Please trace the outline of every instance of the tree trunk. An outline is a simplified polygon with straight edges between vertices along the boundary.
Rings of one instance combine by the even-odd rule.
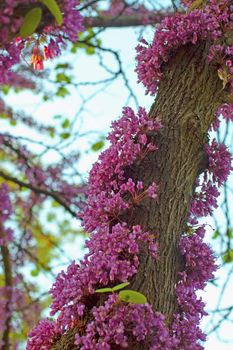
[[[181,48],[177,54],[169,63],[165,69],[164,76],[160,85],[158,94],[150,112],[152,118],[159,117],[164,127],[156,140],[159,149],[148,157],[135,172],[135,177],[143,179],[148,185],[154,181],[159,185],[159,194],[157,199],[145,201],[136,211],[131,221],[135,224],[140,224],[151,232],[158,232],[159,248],[159,261],[155,264],[148,250],[141,251],[141,260],[140,267],[132,287],[146,294],[149,301],[157,311],[164,313],[169,321],[176,310],[175,286],[178,276],[178,271],[182,270],[182,262],[178,249],[179,238],[186,226],[188,210],[196,177],[208,165],[203,145],[207,142],[207,132],[214,117],[214,113],[220,103],[223,93],[222,84],[217,75],[217,70],[206,61],[208,45],[203,44],[198,47],[191,45]]]
[[[148,185],[155,181],[159,186],[159,194],[155,200],[148,199],[135,209],[128,223],[135,225],[139,224],[147,230],[153,233],[157,233],[159,244],[159,260],[155,263],[146,247],[142,247],[140,255],[140,266],[137,274],[131,283],[130,288],[137,290],[145,294],[155,310],[166,314],[168,324],[177,308],[175,292],[175,285],[178,279],[178,271],[182,271],[182,260],[178,250],[179,239],[186,226],[187,214],[196,177],[207,165],[207,163],[203,145],[207,142],[207,132],[214,117],[214,113],[219,105],[224,101],[224,93],[221,82],[217,74],[217,69],[207,61],[208,43],[203,43],[198,46],[190,45],[180,48],[177,52],[164,67],[164,73],[155,102],[151,109],[150,114],[152,118],[158,117],[164,126],[156,137],[155,141],[159,149],[148,156],[143,162],[129,170],[129,175],[135,179],[142,180]],[[64,337],[53,346],[53,350],[78,349],[73,344],[64,341]],[[132,344],[129,349],[140,349],[147,350],[143,346]]]

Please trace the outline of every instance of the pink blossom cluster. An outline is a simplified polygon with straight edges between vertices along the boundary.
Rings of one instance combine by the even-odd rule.
[[[184,271],[179,274],[181,278],[176,289],[178,303],[182,312],[174,318],[173,329],[177,332],[177,336],[180,341],[179,348],[199,350],[203,349],[202,345],[197,340],[204,341],[206,336],[201,332],[199,326],[202,316],[206,314],[204,310],[204,304],[200,297],[198,299],[196,293],[198,289],[204,289],[207,281],[214,278],[213,272],[216,270],[215,258],[209,246],[203,242],[205,231],[204,227],[200,226],[191,236],[189,235],[182,237],[180,243],[180,251],[184,257],[186,266]],[[232,158],[231,154],[225,145],[217,142],[214,138],[210,144],[205,145],[205,150],[208,157],[208,166],[204,173],[196,181],[196,189],[189,208],[190,214],[189,222],[197,225],[199,217],[207,216],[212,213],[213,208],[217,208],[217,198],[220,193],[218,189],[225,183],[232,169]]]
[[[6,325],[6,321],[11,317],[13,309],[13,301],[14,303],[13,296],[13,290],[11,286],[1,286],[0,289],[0,311],[1,315],[0,322],[0,348],[3,348],[4,343],[2,335],[5,330]]]
[[[213,61],[214,63],[218,65],[218,74],[219,78],[223,81],[223,87],[225,87],[228,83],[230,86],[232,92],[233,88],[233,46],[226,44],[223,45],[217,44],[210,46],[209,56],[208,54],[209,61]]]
[[[136,69],[139,81],[143,83],[147,90],[147,93],[155,94],[163,74],[163,64],[167,62],[178,48],[189,43],[196,44],[202,40],[209,38],[214,42],[227,32],[230,28],[230,24],[232,20],[232,6],[230,0],[223,0],[219,1],[215,0],[211,0],[208,5],[202,9],[193,11],[185,14],[177,14],[171,17],[165,18],[157,28],[153,41],[151,45],[145,40],[143,39],[137,49],[137,61],[138,61]],[[232,51],[231,47],[226,47],[224,50],[224,55],[230,55],[230,60],[228,56],[223,62],[224,66],[229,67],[229,72],[231,72],[231,63]],[[213,47],[210,53],[210,59],[214,59]],[[221,54],[223,58],[223,51]],[[216,63],[220,62],[218,59]]]
[[[154,151],[156,146],[151,143],[152,132],[157,133],[161,127],[160,122],[150,120],[144,110],[140,109],[140,113],[136,116],[131,109],[124,109],[123,117],[113,124],[113,130],[109,137],[111,144],[110,148],[102,154],[90,173],[90,184],[88,204],[84,214],[84,222],[88,230],[93,232],[86,244],[88,252],[79,265],[74,262],[68,267],[67,272],[62,271],[58,276],[56,282],[51,290],[53,298],[52,315],[59,313],[53,327],[59,335],[78,325],[85,315],[91,312],[94,318],[86,325],[86,331],[84,335],[76,334],[76,344],[83,350],[96,349],[100,350],[111,349],[112,344],[127,348],[130,340],[143,342],[150,350],[161,349],[171,350],[181,348],[198,350],[203,349],[201,343],[205,338],[199,327],[201,317],[205,315],[204,304],[196,295],[197,289],[203,289],[207,281],[213,277],[213,273],[216,269],[214,257],[209,247],[203,242],[204,228],[200,226],[192,236],[184,236],[181,240],[180,249],[185,261],[185,269],[180,274],[180,279],[176,287],[177,299],[180,310],[174,317],[170,333],[165,323],[165,317],[158,313],[154,313],[149,305],[136,305],[119,302],[117,293],[110,295],[103,305],[96,307],[99,298],[95,293],[96,288],[113,286],[121,282],[128,281],[137,272],[139,265],[138,255],[140,248],[140,241],[148,244],[151,253],[156,259],[157,249],[156,236],[144,231],[141,226],[128,227],[126,223],[120,223],[120,213],[129,208],[128,204],[133,205],[135,198],[141,195],[145,198],[145,192],[149,191],[152,198],[156,197],[157,186],[153,184],[144,191],[142,181],[135,182],[125,176],[125,169],[139,159],[147,144],[151,144]],[[229,170],[222,161],[222,157],[227,155],[229,164],[229,153],[223,146],[219,147],[214,141],[211,145],[205,147],[210,159],[210,173],[219,186],[226,180]],[[101,211],[98,212],[99,224],[94,213],[90,216],[89,206],[93,207],[92,197],[102,200],[100,207],[104,207],[105,217],[101,217]],[[47,334],[47,325],[43,329],[41,325],[35,328],[32,339],[28,343],[28,350],[33,350],[40,333]],[[115,207],[117,214],[112,223],[109,217],[112,207],[109,208],[109,197],[102,195],[106,192],[116,195]],[[129,157],[128,148],[132,149],[133,157]],[[127,196],[121,203],[121,198],[126,192]],[[140,145],[135,152],[134,144]],[[114,156],[110,157],[114,149]],[[123,202],[127,207],[122,206]]]
[[[205,148],[209,159],[208,171],[212,176],[212,178],[213,182],[217,183],[218,187],[222,185],[226,182],[231,170],[233,170],[232,165],[232,156],[230,152],[225,145],[221,143],[217,143],[217,142],[214,138],[211,143],[209,145],[207,144]]]
[[[63,15],[63,23],[61,27],[57,26],[55,22],[43,28],[43,34],[34,34],[34,41],[32,37],[24,39],[20,38],[18,33],[23,22],[23,15],[19,15],[19,9],[23,6],[29,9],[41,5],[41,3],[35,0],[21,0],[17,1],[13,0],[6,0],[4,4],[0,6],[0,18],[1,22],[0,35],[0,44],[1,48],[0,53],[0,84],[8,84],[14,77],[14,73],[10,70],[15,64],[19,63],[22,50],[29,44],[32,48],[32,53],[31,62],[34,68],[39,70],[43,68],[43,60],[51,59],[60,54],[61,48],[65,43],[62,37],[63,34],[72,41],[77,41],[77,36],[78,32],[83,31],[82,17],[79,11],[77,10],[78,0],[73,0],[57,1]],[[41,45],[43,45],[43,54],[41,50]]]
[[[185,270],[179,273],[180,279],[176,287],[177,299],[180,309],[178,313],[174,315],[174,320],[171,326],[172,332],[170,333],[164,321],[164,316],[153,312],[149,305],[136,305],[119,302],[117,294],[110,295],[103,305],[96,307],[98,299],[95,293],[95,289],[105,286],[113,286],[117,283],[129,280],[137,271],[139,264],[138,257],[140,240],[148,244],[152,253],[156,258],[157,246],[153,235],[144,232],[140,226],[135,226],[130,230],[126,223],[111,225],[106,215],[106,225],[97,225],[96,217],[92,226],[94,232],[86,245],[89,251],[79,265],[75,263],[69,266],[67,272],[61,272],[51,291],[53,297],[52,314],[59,313],[58,317],[54,325],[56,332],[62,334],[79,323],[87,312],[92,312],[93,318],[86,326],[86,331],[84,335],[76,334],[76,344],[83,350],[96,349],[100,350],[111,349],[112,344],[127,348],[130,340],[143,342],[150,350],[161,349],[169,350],[181,348],[199,350],[204,349],[199,341],[204,341],[205,337],[199,327],[200,320],[205,313],[203,301],[196,294],[197,290],[204,288],[208,280],[213,278],[213,273],[216,269],[215,260],[211,250],[203,241],[205,229],[201,227],[190,236],[184,236],[180,243],[180,249],[185,261]],[[155,121],[156,128],[147,119],[146,128],[143,122],[138,129],[134,123],[129,124],[125,114],[121,120],[114,124],[114,129],[109,138],[113,144],[109,148],[122,143],[123,149],[122,153],[115,153],[123,157],[123,159],[99,157],[102,163],[97,162],[98,171],[95,164],[90,176],[90,186],[93,196],[98,196],[100,187],[103,192],[109,190],[109,183],[113,182],[110,188],[122,189],[134,196],[142,186],[141,182],[134,183],[131,178],[125,178],[124,170],[127,166],[124,160],[124,130],[129,137],[128,130],[131,126],[131,138],[136,144],[143,129],[147,135],[149,124],[151,130],[158,132],[161,126]],[[229,172],[230,155],[226,148],[213,141],[211,145],[205,147],[209,157],[209,173],[219,186],[226,180]],[[33,337],[28,343],[28,350],[36,350],[37,338],[42,333],[46,338],[47,330],[47,324],[44,329],[40,326],[34,329]],[[109,168],[111,176],[105,181],[106,171],[105,159],[113,159],[117,163],[111,162]],[[131,160],[130,165],[136,160],[139,153]],[[93,187],[98,178],[100,186]],[[116,176],[112,173],[110,169],[116,169]],[[118,163],[122,164],[120,168],[114,168]],[[153,198],[156,186],[152,186]],[[90,230],[90,220],[86,225]],[[132,117],[132,110],[127,111]],[[223,161],[223,156],[229,160]],[[99,164],[103,164],[103,168]]]
[[[205,150],[208,157],[208,167],[200,178],[196,180],[196,187],[195,192],[193,196],[189,210],[190,212],[190,222],[194,224],[197,222],[197,218],[207,216],[211,214],[214,208],[217,208],[217,198],[220,194],[218,188],[225,183],[232,169],[232,157],[230,152],[224,144],[219,143],[218,144],[214,138],[211,143],[205,146]]]
[[[58,198],[66,205],[72,208],[74,205],[75,209],[82,207],[81,197],[85,195],[86,189],[86,185],[74,185],[68,182],[64,175],[67,166],[67,162],[71,161],[79,157],[79,153],[74,154],[69,160],[62,160],[61,162],[54,165],[43,167],[36,161],[35,156],[28,150],[26,146],[21,144],[18,140],[14,140],[10,135],[0,135],[0,149],[11,158],[17,156],[17,168],[24,174],[25,182],[42,192],[40,193],[31,191],[27,199],[18,199],[18,205],[24,208],[25,214],[29,214],[33,205],[41,203],[47,199],[50,193],[55,193]],[[32,118],[25,116],[19,116],[19,119],[29,126],[32,126],[40,131],[48,131],[46,127],[41,126],[38,122],[34,122]],[[0,104],[0,112],[2,107],[4,112],[5,106]]]
[[[142,181],[134,182],[132,178],[126,176],[125,169],[136,161],[141,160],[147,153],[157,149],[153,142],[152,137],[161,129],[161,124],[158,119],[151,120],[144,109],[140,108],[136,115],[131,108],[125,108],[121,119],[113,123],[113,130],[109,136],[111,144],[108,150],[103,152],[90,173],[88,204],[83,216],[85,229],[92,233],[90,239],[86,243],[87,253],[79,265],[74,262],[69,266],[66,272],[62,271],[58,276],[56,281],[51,290],[53,298],[51,315],[59,313],[55,325],[56,329],[62,333],[75,326],[84,315],[91,311],[98,299],[95,293],[95,289],[108,286],[113,286],[118,283],[127,281],[137,272],[139,264],[138,256],[141,244],[148,244],[152,257],[157,258],[156,233],[145,232],[140,225],[130,227],[119,219],[123,212],[148,197],[154,199],[157,195],[157,185],[153,183],[145,187]],[[119,335],[119,339],[116,334],[116,345],[126,341],[126,335]],[[141,316],[137,316],[138,321],[145,314],[145,328],[147,322],[146,309],[140,308]],[[132,315],[138,311],[132,305],[129,309],[129,322]],[[139,338],[139,325],[135,325],[135,331],[132,336]],[[34,349],[29,340],[28,349]],[[42,329],[36,328],[34,335]],[[124,311],[127,306],[119,306]],[[102,308],[108,308],[108,302]],[[159,323],[159,315],[158,320],[150,321]],[[115,321],[110,319],[110,323]],[[96,308],[96,317],[98,312]],[[105,349],[100,347],[97,349]]]
[[[0,226],[1,224],[0,246],[8,245],[13,239],[13,232],[11,228],[9,228],[5,227],[5,222],[9,219],[11,214],[12,214],[12,206],[9,195],[9,189],[7,184],[3,183],[0,187]]]
[[[125,16],[132,16],[136,15],[141,17],[142,23],[143,24],[147,24],[148,22],[148,17],[150,17],[152,13],[150,12],[153,12],[149,10],[142,4],[133,2],[132,5],[128,4],[127,4],[122,0],[111,0],[109,9],[104,11],[101,11],[101,15],[104,16],[112,16],[118,18],[116,17]]]
[[[48,350],[50,349],[52,345],[54,340],[58,334],[55,329],[55,327],[54,323],[47,318],[48,319],[41,320],[36,329],[31,330],[29,334],[30,339],[27,345],[26,349],[41,350]]]
[[[144,190],[142,181],[135,182],[130,178],[125,177],[124,168],[132,164],[139,156],[144,157],[146,153],[156,149],[155,145],[150,141],[149,133],[157,133],[162,124],[157,120],[150,120],[145,110],[141,108],[136,115],[131,108],[124,108],[122,118],[118,121],[113,123],[113,129],[108,138],[112,145],[102,153],[90,172],[88,204],[83,216],[85,229],[90,232],[95,231],[90,240],[86,245],[89,251],[80,267],[73,265],[72,270],[73,278],[69,278],[62,272],[52,290],[54,301],[52,307],[53,313],[64,307],[58,319],[62,319],[66,312],[64,305],[68,305],[71,309],[77,308],[77,304],[72,306],[70,297],[78,302],[83,296],[85,285],[89,293],[93,293],[98,284],[105,286],[113,281],[122,282],[133,276],[137,272],[138,264],[139,240],[147,241],[153,255],[156,254],[157,247],[153,242],[154,237],[137,226],[130,228],[124,223],[117,223],[120,215],[137,201],[138,203],[146,197],[155,198],[157,188],[154,183],[150,185]],[[75,295],[70,295],[70,290],[74,289],[69,283],[76,286],[74,291]],[[83,315],[84,303],[78,305]],[[127,200],[123,198],[126,193],[131,198]],[[75,276],[73,269],[77,269]],[[69,298],[65,299],[67,294]]]
[[[114,285],[120,282],[125,282],[137,272],[139,264],[138,255],[140,242],[148,243],[152,254],[156,258],[157,246],[152,239],[155,238],[148,233],[143,231],[140,226],[134,226],[131,233],[125,224],[117,223],[109,233],[109,228],[103,228],[91,236],[90,240],[85,244],[89,251],[79,265],[74,262],[68,267],[67,272],[62,271],[58,276],[56,282],[52,288],[51,293],[53,297],[52,310],[52,315],[60,311],[57,321],[60,331],[72,327],[77,317],[82,317],[87,310],[88,299],[93,298],[94,291],[98,288]]]
[[[227,123],[231,121],[233,121],[233,104],[231,103],[223,103],[218,109],[215,114],[215,119],[213,123],[212,124],[212,129],[215,131],[217,131],[220,125],[220,117],[222,116]]]
[[[37,323],[41,313],[41,306],[37,303],[28,303],[28,293],[24,290],[22,285],[26,284],[25,283],[24,277],[20,274],[19,269],[16,273],[13,254],[12,255],[11,259],[12,267],[12,286],[7,285],[0,287],[0,348],[3,349],[4,341],[3,334],[6,329],[6,325],[7,319],[10,324],[10,335],[14,335],[14,337],[10,336],[10,343],[8,348],[7,346],[7,350],[18,350],[21,348],[17,339],[20,334],[21,330],[18,323],[14,320],[18,320],[19,310],[25,327],[32,327],[36,321]],[[37,347],[38,350],[40,350],[44,347]],[[44,342],[45,338],[40,343]],[[1,284],[3,279],[1,277]],[[29,287],[29,284],[26,285]]]
[[[157,133],[162,126],[159,120],[151,120],[144,109],[141,107],[136,115],[130,107],[123,108],[123,114],[122,118],[112,124],[113,130],[107,138],[111,143],[110,147],[100,155],[99,159],[94,165],[90,173],[88,200],[88,205],[83,216],[85,228],[88,232],[91,232],[101,225],[109,225],[110,221],[116,220],[123,211],[128,210],[138,201],[138,202],[147,196],[155,199],[156,193],[156,184],[150,184],[146,186],[140,180],[135,183],[131,178],[126,179],[124,173],[124,168],[133,164],[136,159],[142,159],[149,153],[157,149],[151,137],[151,133]],[[131,199],[127,199],[129,194]]]
[[[9,189],[7,184],[3,183],[0,187],[0,219],[1,223],[5,222],[10,216],[12,213],[12,205],[9,196]]]
[[[192,235],[188,235],[181,238],[180,245],[180,249],[185,261],[185,270],[179,273],[180,279],[176,287],[177,301],[181,311],[175,315],[172,328],[176,335],[177,342],[177,349],[198,350],[204,349],[200,342],[205,340],[205,336],[199,327],[201,319],[207,313],[203,310],[205,305],[201,298],[197,297],[196,292],[206,286],[207,281],[214,278],[214,273],[216,269],[215,258],[209,246],[203,242],[205,231],[204,227],[200,226]]]
[[[135,339],[137,342],[145,344],[147,349],[155,350],[173,349],[176,344],[176,340],[170,336],[164,321],[165,319],[161,313],[154,313],[150,305],[149,304],[141,305],[136,305],[124,303],[119,303],[118,296],[114,294],[109,296],[104,305],[93,308],[93,320],[86,326],[86,334],[82,336],[77,334],[75,338],[75,344],[78,345],[80,350],[110,350],[115,344],[120,348],[128,348],[130,339]]]
[[[50,134],[51,130],[51,125],[45,125],[36,120],[31,116],[25,114],[24,112],[20,111],[17,112],[13,110],[10,106],[6,105],[4,100],[0,97],[0,113],[6,116],[9,121],[21,122],[22,123],[27,127],[31,129],[32,128],[38,132],[41,133]],[[3,139],[8,140],[8,142],[10,142],[11,136],[6,133],[4,133],[4,137],[2,133],[1,136],[1,142],[3,142]],[[14,83],[17,81],[11,80],[10,80],[9,84],[13,84],[11,86],[15,86]],[[23,83],[23,87],[25,87],[24,81],[20,81]],[[31,86],[27,85],[27,87],[32,88],[32,84]],[[14,75],[15,79],[16,75]]]

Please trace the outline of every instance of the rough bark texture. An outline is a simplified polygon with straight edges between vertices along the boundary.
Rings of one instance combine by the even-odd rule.
[[[159,185],[159,197],[155,200],[145,200],[142,205],[136,208],[128,221],[132,224],[141,224],[145,229],[158,233],[159,247],[159,261],[155,264],[146,248],[142,247],[140,258],[140,267],[138,272],[131,284],[131,288],[139,291],[145,294],[155,310],[165,314],[169,323],[172,319],[172,315],[177,309],[175,293],[175,285],[178,279],[178,272],[182,270],[182,261],[178,249],[179,237],[186,227],[187,213],[192,193],[194,182],[197,176],[206,165],[206,158],[203,146],[207,141],[207,132],[214,117],[215,110],[224,100],[224,93],[221,82],[218,78],[216,68],[207,62],[208,44],[204,42],[198,46],[188,45],[180,49],[164,68],[164,76],[161,82],[158,94],[150,112],[151,117],[159,117],[164,126],[155,141],[159,147],[158,151],[152,154],[141,163],[128,170],[131,177],[144,180],[147,185],[154,181]],[[66,348],[64,342],[58,341],[52,350],[71,349],[78,349],[70,342]],[[143,346],[132,344],[129,349],[140,349],[147,350]]]

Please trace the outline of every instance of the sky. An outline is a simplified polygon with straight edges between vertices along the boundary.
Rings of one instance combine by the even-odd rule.
[[[93,133],[86,138],[78,138],[75,142],[73,146],[81,150],[86,150],[88,145],[92,144],[99,135],[106,135],[110,128],[110,125],[113,120],[120,116],[121,111],[127,100],[128,96],[128,92],[120,78],[117,81],[100,92],[88,103],[86,111],[77,116],[77,125],[83,133],[91,130]],[[65,114],[70,117],[72,117],[79,112],[81,103],[80,94],[89,95],[93,94],[93,87],[89,87],[83,88],[81,92],[78,86],[72,89],[72,94],[63,100],[41,104],[40,99],[36,96],[30,96],[26,93],[22,93],[18,95],[9,95],[9,101],[15,105],[15,108],[26,109],[29,114],[33,114],[38,120],[49,121],[56,114]],[[135,67],[135,48],[141,30],[125,29],[111,29],[101,35],[104,46],[119,51],[123,60],[128,79],[133,90],[138,97],[139,105],[149,108],[153,101],[153,97],[145,96],[143,87],[137,84],[137,78],[134,71]],[[75,78],[77,81],[89,81],[93,80],[104,79],[106,73],[100,68],[96,56],[88,56],[82,53],[71,58],[75,69]],[[86,153],[81,158],[79,166],[81,172],[84,173],[86,178],[93,162],[97,159],[98,153]],[[216,336],[210,336],[205,347],[206,350],[229,350],[233,348],[233,344],[220,342]],[[204,293],[202,293],[204,300],[207,301],[207,309],[214,309],[217,295],[217,290],[215,286],[209,285]],[[72,244],[68,244],[63,248],[68,250],[70,255],[74,258],[80,258],[84,252],[80,249],[81,241],[77,241],[76,245]],[[232,324],[226,324],[221,332],[221,336],[233,339],[233,329]],[[226,290],[225,297],[225,305],[231,305],[232,299],[232,289],[233,285],[231,280],[231,287]],[[110,68],[114,68],[115,62],[109,54],[105,59],[105,64]],[[216,274],[219,280],[229,271],[220,269]],[[28,130],[17,129],[16,133],[27,135]],[[148,30],[145,34],[147,38],[152,39],[152,31]],[[135,108],[135,102],[131,99],[128,104]],[[213,235],[213,230],[211,227],[208,231],[209,236]],[[223,221],[220,210],[217,217]],[[65,60],[66,56],[59,58],[59,61]],[[206,321],[204,321],[202,326],[206,327]]]

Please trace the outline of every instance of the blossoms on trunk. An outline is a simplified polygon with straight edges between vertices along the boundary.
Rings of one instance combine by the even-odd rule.
[[[141,344],[145,349],[156,350],[202,350],[205,337],[200,328],[200,320],[205,313],[203,300],[197,296],[197,291],[204,289],[208,280],[213,279],[216,268],[215,258],[210,248],[203,240],[205,232],[205,227],[197,222],[199,218],[210,214],[217,205],[218,189],[226,181],[231,169],[231,155],[224,145],[219,144],[214,140],[204,147],[208,160],[205,172],[196,179],[193,196],[190,204],[187,227],[180,235],[179,249],[183,259],[184,267],[179,273],[179,278],[176,287],[177,309],[174,313],[172,320],[168,325],[165,315],[155,311],[149,303],[136,303],[121,299],[120,294],[112,288],[122,282],[130,282],[137,273],[140,265],[139,255],[141,247],[146,244],[155,264],[159,257],[158,232],[147,232],[141,225],[133,226],[129,220],[135,207],[140,205],[145,200],[156,201],[160,183],[144,184],[140,178],[130,177],[131,169],[142,161],[148,154],[157,150],[156,137],[164,132],[159,119],[152,119],[141,107],[136,115],[131,108],[124,108],[122,118],[113,124],[113,129],[108,138],[111,143],[110,147],[102,153],[90,172],[88,204],[82,216],[85,230],[91,233],[90,239],[86,244],[88,252],[79,264],[73,262],[66,271],[61,272],[51,290],[53,298],[51,315],[58,314],[57,319],[43,321],[31,331],[26,350],[52,349],[62,335],[72,330],[76,333],[74,343],[82,350],[105,350],[127,348],[132,344]],[[215,53],[214,47],[230,28],[232,19],[232,6],[228,0],[217,1],[211,0],[209,5],[183,15],[179,14],[164,20],[158,29],[151,46],[144,41],[138,48],[138,64],[137,69],[139,80],[143,82],[148,92],[156,93],[163,74],[163,65],[180,46],[188,44],[194,45],[203,40],[210,40],[213,44],[211,50]],[[231,90],[232,78],[222,79],[224,72],[231,75],[231,51],[227,50],[228,57],[222,57],[221,68],[216,60],[216,73],[223,82],[223,88]],[[107,287],[107,293],[99,294],[98,289]],[[229,110],[225,105],[216,112]],[[210,52],[209,60],[215,60],[214,56]],[[232,118],[225,112],[228,120]],[[185,3],[192,6],[192,2]]]

